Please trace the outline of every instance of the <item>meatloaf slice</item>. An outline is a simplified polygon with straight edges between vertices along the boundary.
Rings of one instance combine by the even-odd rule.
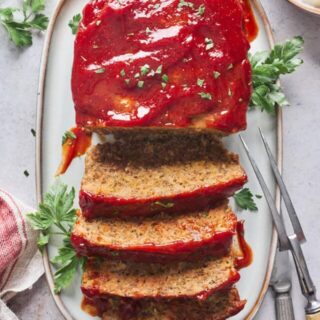
[[[216,291],[229,287],[240,278],[239,274],[234,267],[234,256],[228,256],[220,258],[207,258],[193,262],[171,262],[166,264],[156,263],[151,263],[115,261],[108,259],[102,259],[92,258],[87,261],[84,271],[82,281],[82,292],[89,297],[117,297],[137,299],[148,298],[154,299],[187,298],[196,298],[203,301]]]
[[[188,299],[174,299],[165,301],[141,300],[122,299],[112,298],[101,300],[90,300],[86,297],[84,307],[88,306],[91,314],[93,310],[96,315],[101,315],[103,320],[122,320],[126,319],[135,320],[217,320],[223,320],[232,316],[240,312],[247,301],[240,300],[238,292],[236,288],[232,288],[217,292],[204,301]]]
[[[181,135],[157,135],[150,139],[150,135],[141,136],[123,140],[118,139],[113,143],[100,144],[92,148],[86,156],[85,172],[82,182],[80,194],[80,206],[86,219],[101,216],[133,216],[150,215],[162,212],[173,213],[191,212],[201,210],[230,195],[243,186],[247,179],[245,172],[239,164],[238,156],[226,150],[219,139],[208,133],[196,133]]]
[[[116,257],[116,258],[150,262],[159,261],[192,259],[209,254],[212,255],[221,255],[227,253],[236,229],[237,218],[229,207],[226,200],[215,207],[207,211],[177,215],[160,214],[152,217],[119,219],[117,218],[101,218],[86,220],[83,215],[79,212],[78,217],[73,230],[71,238],[73,246],[78,253],[85,256],[105,256],[111,258]]]

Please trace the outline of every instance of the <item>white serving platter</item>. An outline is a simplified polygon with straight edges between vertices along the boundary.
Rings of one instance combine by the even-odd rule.
[[[37,125],[37,197],[39,202],[54,180],[54,175],[61,158],[61,138],[64,132],[74,126],[75,120],[70,84],[74,37],[68,27],[68,23],[72,16],[81,11],[87,0],[59,0],[50,22],[45,43],[40,74]],[[259,308],[267,290],[273,265],[277,241],[270,214],[265,199],[257,200],[259,209],[257,213],[247,212],[237,212],[239,218],[245,220],[246,238],[253,250],[254,256],[252,264],[247,268],[241,271],[241,279],[237,285],[242,299],[247,299],[247,303],[243,311],[231,319],[237,320],[252,319]],[[281,111],[278,111],[277,116],[270,116],[257,110],[248,112],[248,128],[243,134],[255,157],[270,188],[279,201],[279,197],[258,132],[258,126],[263,130],[273,151],[277,156],[279,168],[282,164],[282,120]],[[80,270],[72,286],[59,295],[52,294],[56,303],[65,319],[89,320],[95,319],[82,311],[80,306],[82,297],[80,289],[81,276]],[[259,27],[259,35],[252,44],[252,52],[269,49],[273,44],[272,31],[262,6],[258,0],[251,0]],[[240,144],[238,134],[224,139],[228,148],[240,154],[240,160],[249,177],[248,185],[257,195],[262,193],[248,161]],[[82,157],[74,160],[66,174],[61,177],[62,181],[79,190],[80,182],[84,169],[84,162]],[[56,254],[59,243],[58,238],[50,242],[44,255],[44,263],[48,282],[52,293],[53,289],[52,269],[48,260]]]

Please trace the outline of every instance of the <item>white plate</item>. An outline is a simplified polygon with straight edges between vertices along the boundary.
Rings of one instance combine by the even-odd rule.
[[[68,26],[69,21],[73,15],[81,11],[87,0],[60,0],[54,13],[49,26],[44,50],[40,78],[38,109],[37,144],[37,191],[38,201],[41,201],[42,194],[46,192],[54,179],[54,174],[60,161],[61,139],[63,133],[74,125],[74,112],[70,86],[71,69],[73,58],[73,42],[74,38]],[[246,238],[253,250],[254,254],[253,263],[247,268],[241,271],[241,279],[237,285],[240,292],[241,298],[247,299],[246,308],[232,319],[236,320],[251,319],[259,308],[268,286],[276,248],[276,237],[266,202],[262,199],[257,201],[259,209],[258,213],[246,212],[238,212],[239,219],[245,219]],[[253,111],[248,114],[248,128],[243,134],[254,155],[271,190],[275,190],[275,186],[265,153],[258,135],[257,127],[261,127],[271,145],[273,152],[278,154],[279,165],[282,157],[282,142],[281,113],[273,117],[259,111]],[[82,311],[80,307],[81,300],[80,281],[81,275],[79,274],[71,287],[64,291],[60,296],[54,295],[55,300],[60,310],[66,319],[88,320],[94,319]],[[252,43],[252,52],[268,49],[273,43],[271,29],[260,3],[256,0],[253,3],[258,24],[260,29],[258,38]],[[234,135],[225,139],[228,147],[241,155],[241,162],[249,176],[249,186],[256,194],[261,194],[261,190],[239,143],[238,135]],[[83,159],[75,159],[66,174],[61,179],[70,186],[79,187],[84,168]],[[60,239],[52,239],[44,256],[47,277],[51,290],[53,286],[52,275],[48,259],[55,255]]]
[[[311,4],[310,5],[307,1],[301,0],[287,0],[291,3],[301,9],[307,12],[311,13],[315,15],[319,15],[320,17],[320,7],[316,7]]]

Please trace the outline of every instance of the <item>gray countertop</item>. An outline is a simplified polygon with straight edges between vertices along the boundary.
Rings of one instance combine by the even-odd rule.
[[[300,11],[283,0],[262,0],[275,34],[276,41],[282,41],[295,35],[302,35],[305,40],[305,49],[303,55],[305,63],[294,75],[283,78],[282,84],[292,106],[284,109],[284,176],[305,230],[308,240],[304,247],[306,257],[318,288],[320,288],[320,254],[316,247],[320,242],[320,223],[319,219],[320,209],[320,145],[319,141],[320,135],[320,17],[313,16]],[[8,42],[2,28],[0,28],[0,117],[1,121],[0,150],[0,186],[12,193],[28,204],[35,206],[35,140],[30,131],[35,126],[38,77],[41,52],[44,36],[35,36],[33,46],[22,51],[18,50]],[[10,302],[10,306],[22,320],[63,320],[50,295],[44,276],[31,290],[20,294]],[[269,291],[262,306],[255,319],[260,320],[275,319],[272,295]],[[297,320],[304,319],[303,312],[304,301],[299,292],[296,278],[294,278],[293,294],[294,306]],[[56,1],[48,1],[46,10],[48,15],[52,12]],[[1,1],[1,6],[12,5],[16,0]],[[30,176],[25,178],[24,170],[28,170]]]

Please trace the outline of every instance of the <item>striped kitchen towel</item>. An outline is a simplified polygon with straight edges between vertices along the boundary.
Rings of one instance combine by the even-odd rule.
[[[18,319],[10,309],[6,306],[6,302],[10,299],[17,293],[21,292],[31,287],[40,277],[44,273],[41,255],[37,249],[37,232],[33,231],[26,219],[26,214],[34,211],[33,209],[25,205],[8,193],[0,189],[0,320],[16,320]]]

